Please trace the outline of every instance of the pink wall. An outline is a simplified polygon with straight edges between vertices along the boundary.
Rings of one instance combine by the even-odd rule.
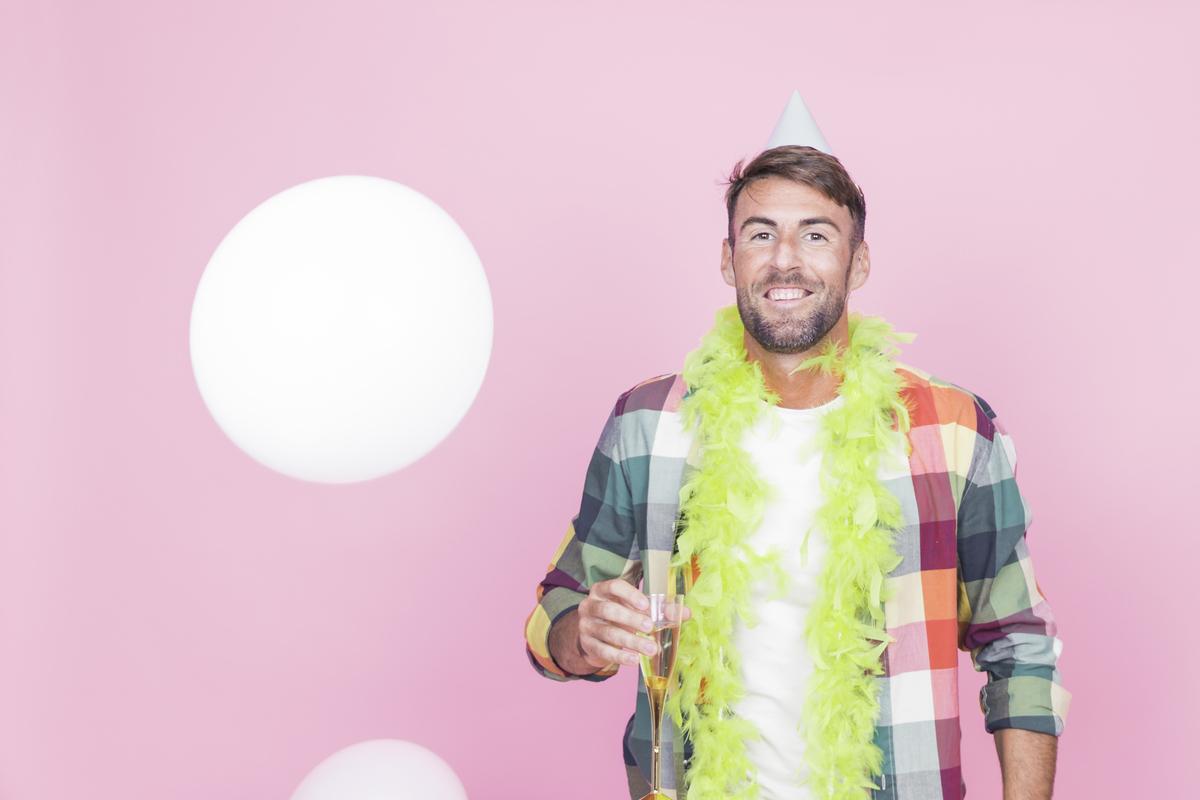
[[[0,649],[0,795],[4,800],[284,798],[319,759],[352,742],[375,737],[409,738],[442,754],[476,798],[624,797],[619,738],[634,695],[632,672],[604,684],[558,685],[536,677],[523,656],[520,631],[545,565],[576,507],[589,451],[615,395],[643,377],[676,369],[730,293],[717,274],[723,172],[762,147],[792,88],[800,89],[830,142],[867,192],[874,274],[851,304],[918,333],[907,360],[981,393],[999,411],[1021,450],[1020,478],[1036,517],[1028,541],[1066,644],[1060,667],[1075,700],[1060,749],[1058,797],[1154,797],[1183,784],[1199,735],[1191,586],[1200,549],[1192,512],[1195,377],[1169,378],[1195,363],[1184,329],[1196,317],[1195,194],[1198,176],[1197,12],[1186,2],[890,3],[524,3],[42,2],[5,1],[0,14]],[[328,488],[286,479],[253,463],[222,436],[197,395],[187,355],[188,312],[199,275],[218,240],[253,205],[293,183],[336,173],[371,173],[410,184],[443,205],[473,238],[494,289],[496,349],[474,408],[440,448],[404,472],[364,485]],[[963,655],[964,761],[971,797],[999,797],[994,753],[974,698],[981,680]]]

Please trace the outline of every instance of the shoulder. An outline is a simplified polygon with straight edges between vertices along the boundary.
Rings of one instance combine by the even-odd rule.
[[[612,438],[615,454],[623,461],[656,455],[661,456],[672,450],[670,443],[679,438],[668,434],[678,428],[678,407],[686,387],[679,373],[665,373],[642,380],[620,393],[609,417],[608,435]]]
[[[997,431],[1003,432],[992,406],[977,393],[961,385],[904,362],[896,361],[896,371],[905,380],[901,393],[909,407],[911,426],[915,428],[925,425],[955,425],[970,429],[988,440],[992,439]]]
[[[618,417],[640,411],[659,412],[676,412],[687,387],[680,373],[665,373],[641,380],[620,394],[615,404],[614,413]]]

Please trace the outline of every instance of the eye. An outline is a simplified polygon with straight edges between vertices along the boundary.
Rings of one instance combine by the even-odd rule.
[[[771,235],[769,232],[763,231],[753,235],[751,238],[752,240],[757,238],[760,236],[767,236]]]
[[[805,235],[821,237],[819,238],[822,240],[827,240],[827,236],[826,238],[823,234],[816,232],[809,232],[811,233]]]

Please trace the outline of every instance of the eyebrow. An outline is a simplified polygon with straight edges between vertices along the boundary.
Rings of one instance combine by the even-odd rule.
[[[831,219],[827,217],[809,217],[799,221],[800,227],[819,224],[827,224],[840,233],[840,229],[836,223]],[[770,218],[759,216],[752,216],[743,221],[739,229],[739,232],[749,225],[757,223],[766,225],[773,228],[779,227],[776,222]]]

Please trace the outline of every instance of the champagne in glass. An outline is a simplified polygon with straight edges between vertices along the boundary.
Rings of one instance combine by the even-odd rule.
[[[654,613],[656,604],[663,605],[668,604],[664,595],[650,595],[651,614],[655,627],[649,634],[643,634],[657,644],[659,650],[653,655],[641,654],[641,666],[654,719],[660,719],[665,702],[668,688],[675,676],[675,667],[679,629],[679,620],[660,620]]]

